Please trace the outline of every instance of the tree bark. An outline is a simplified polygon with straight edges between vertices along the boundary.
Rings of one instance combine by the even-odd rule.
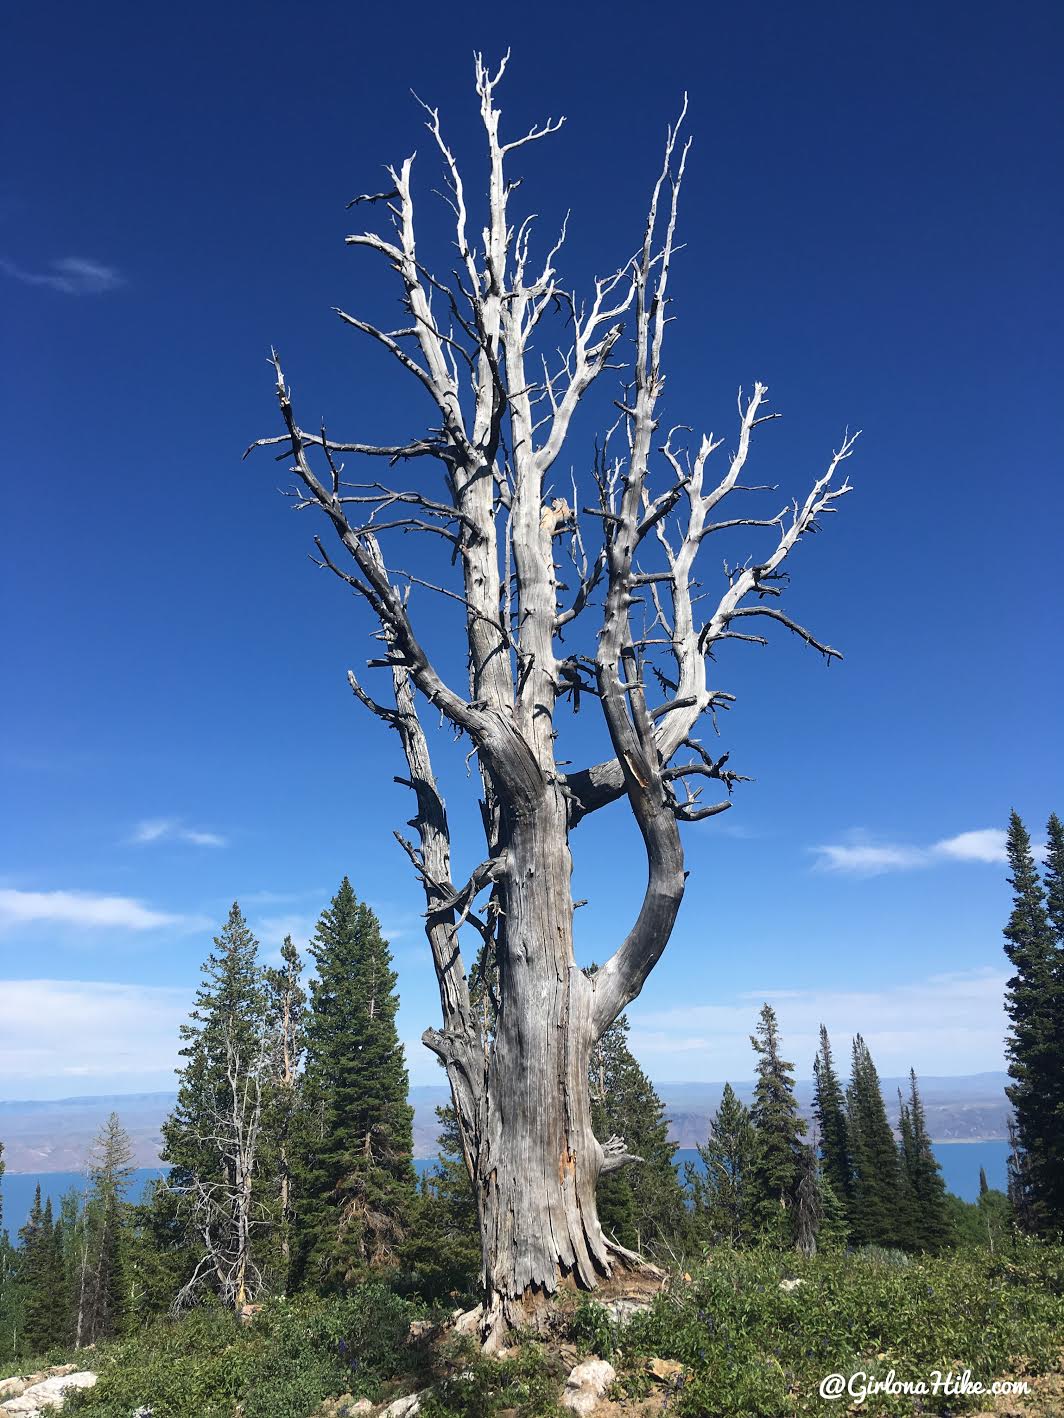
[[[443,1026],[422,1036],[446,1069],[482,1227],[485,1342],[497,1345],[510,1326],[532,1322],[563,1284],[590,1288],[639,1259],[605,1238],[596,1213],[599,1175],[631,1160],[620,1137],[601,1144],[592,1131],[587,1068],[594,1043],[640,991],[671,936],[684,891],[685,871],[679,825],[714,816],[731,804],[698,800],[708,782],[730,791],[739,778],[692,737],[699,720],[735,698],[708,684],[707,665],[724,641],[766,642],[732,627],[755,615],[782,624],[830,660],[839,655],[778,609],[785,558],[850,489],[832,482],[856,438],[848,433],[806,498],[771,517],[712,518],[721,499],[739,491],[754,428],[766,421],[764,384],[739,397],[738,444],[715,488],[706,481],[707,464],[724,440],[706,434],[689,450],[658,443],[667,293],[687,148],[670,127],[639,250],[583,300],[562,287],[553,266],[565,231],[540,264],[531,255],[532,219],[511,216],[513,153],[558,131],[554,120],[504,142],[494,96],[507,62],[493,75],[477,55],[475,78],[487,151],[485,222],[471,241],[462,174],[432,108],[427,125],[442,159],[459,269],[447,285],[421,260],[415,240],[411,158],[390,169],[391,191],[362,195],[349,205],[386,203],[390,228],[350,235],[347,243],[382,256],[399,278],[408,325],[389,332],[339,310],[341,320],[387,352],[434,405],[429,432],[392,446],[340,441],[298,425],[278,355],[272,356],[284,433],[256,441],[291,455],[296,509],[316,508],[336,534],[341,565],[316,537],[319,561],[369,608],[384,655],[368,664],[391,672],[392,704],[379,702],[348,672],[355,697],[399,734],[415,801],[416,843],[396,833],[424,888],[426,931],[439,988]],[[613,802],[626,802],[645,844],[646,889],[632,928],[592,978],[576,966],[569,836],[583,818]],[[486,859],[456,886],[447,816],[418,709],[425,706],[468,744],[480,772]],[[593,507],[555,497],[547,479],[566,447],[576,408],[606,370],[625,368],[621,399],[609,408],[610,431],[595,446]],[[464,609],[469,698],[450,685],[417,633],[413,589],[456,600]],[[725,568],[726,589],[702,611],[695,562],[708,536],[740,526],[772,530],[768,553]],[[558,702],[599,704],[614,757],[569,771],[556,753]],[[454,587],[432,585],[413,573],[388,570],[380,539],[394,532],[428,534],[450,545]],[[342,456],[439,469],[442,488],[344,480]],[[634,325],[624,363],[612,362],[627,319]],[[602,531],[596,557],[585,554],[582,527]],[[539,329],[561,314],[561,349]],[[660,455],[667,486],[653,493],[652,461]],[[472,932],[480,941],[468,971],[461,950]],[[623,424],[624,453],[612,456],[609,437]],[[576,589],[556,572],[567,551]],[[598,625],[588,624],[598,591],[604,592]],[[666,695],[651,706],[646,687],[657,682]]]
[[[476,1179],[481,1220],[485,1286],[485,1334],[490,1343],[512,1325],[534,1323],[539,1303],[568,1281],[590,1289],[611,1270],[609,1250],[597,1218],[596,1189],[603,1153],[591,1126],[588,1068],[593,1041],[591,980],[575,965],[572,930],[571,859],[567,840],[565,800],[557,790],[548,790],[534,811],[513,823],[505,844],[508,866],[503,882],[506,917],[506,948],[499,961],[499,1006],[486,1082],[486,1106]]]

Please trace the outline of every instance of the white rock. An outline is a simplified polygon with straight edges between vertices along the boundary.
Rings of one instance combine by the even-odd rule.
[[[616,1371],[609,1362],[595,1358],[574,1367],[567,1380],[565,1390],[561,1398],[562,1406],[579,1415],[588,1415],[593,1413],[600,1400],[616,1377]]]
[[[420,1410],[420,1395],[413,1394],[399,1398],[387,1406],[380,1414],[380,1418],[407,1418],[411,1415],[416,1415]]]
[[[374,1405],[368,1398],[361,1398],[352,1405],[348,1411],[352,1414],[366,1414],[372,1412]]]
[[[807,1283],[804,1279],[797,1278],[793,1279],[786,1279],[780,1282],[778,1288],[787,1292],[791,1292]]]
[[[50,1377],[26,1389],[22,1394],[0,1405],[0,1413],[15,1415],[33,1415],[47,1409],[62,1409],[65,1392],[71,1389],[88,1388],[94,1386],[97,1380],[96,1373],[81,1371]]]
[[[455,1313],[453,1327],[455,1334],[471,1334],[477,1332],[482,1320],[483,1308],[480,1304],[472,1309],[463,1312],[459,1311]]]
[[[621,1298],[606,1302],[602,1305],[614,1323],[625,1323],[638,1313],[651,1310],[651,1302]]]

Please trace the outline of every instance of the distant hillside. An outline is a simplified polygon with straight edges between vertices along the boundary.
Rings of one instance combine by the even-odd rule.
[[[84,1166],[91,1143],[104,1120],[114,1110],[132,1139],[136,1167],[157,1166],[161,1141],[160,1126],[174,1105],[176,1095],[172,1091],[87,1097],[42,1101],[0,1101],[0,1139],[4,1143],[6,1168],[10,1172],[79,1171]]]
[[[136,1166],[146,1168],[158,1165],[162,1123],[174,1104],[175,1093],[163,1092],[41,1101],[0,1101],[0,1140],[4,1142],[6,1167],[11,1173],[76,1172],[83,1168],[93,1138],[110,1111],[116,1111],[133,1142]],[[1006,1140],[1009,1107],[1003,1091],[1008,1079],[1003,1072],[954,1077],[930,1077],[919,1080],[932,1138],[936,1142]],[[671,1137],[683,1148],[690,1148],[705,1140],[711,1118],[720,1100],[723,1083],[670,1082],[657,1085],[672,1124]],[[427,1158],[436,1152],[437,1122],[434,1110],[450,1101],[445,1085],[412,1087],[410,1097],[415,1110],[414,1155]],[[883,1092],[892,1121],[897,1119],[897,1089],[906,1087],[907,1079],[883,1078]],[[812,1081],[798,1081],[796,1092],[804,1115],[809,1116],[812,1093]],[[752,1081],[734,1084],[739,1096],[749,1102],[753,1091]]]
[[[1000,1071],[967,1076],[919,1078],[919,1088],[926,1111],[930,1136],[936,1142],[1007,1140],[1007,1122],[1011,1109],[1004,1092],[1009,1077]],[[706,1140],[710,1119],[720,1102],[724,1084],[674,1082],[657,1085],[672,1124],[670,1137],[682,1147],[693,1147]],[[908,1078],[881,1078],[883,1095],[892,1125],[897,1123],[899,1090],[908,1091]],[[796,1093],[802,1114],[810,1119],[814,1084],[809,1079],[796,1082]],[[747,1104],[753,1099],[753,1081],[732,1083],[737,1093]]]

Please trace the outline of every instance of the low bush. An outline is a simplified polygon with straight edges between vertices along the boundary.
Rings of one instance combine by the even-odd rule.
[[[149,1406],[154,1418],[232,1418],[239,1402],[243,1418],[305,1418],[328,1396],[345,1393],[377,1399],[384,1382],[414,1366],[406,1341],[409,1324],[418,1311],[383,1286],[369,1285],[346,1297],[323,1300],[304,1298],[267,1302],[251,1324],[241,1325],[229,1312],[205,1305],[176,1322],[157,1321],[129,1339],[108,1347],[98,1363],[98,1384],[68,1401],[67,1411],[90,1414],[97,1418],[126,1418],[140,1406]]]
[[[930,1380],[934,1373],[962,1375],[987,1384],[999,1378],[1042,1372],[1059,1364],[1064,1340],[1064,1248],[1025,1243],[996,1256],[987,1251],[908,1259],[901,1265],[890,1251],[824,1255],[811,1260],[767,1251],[717,1251],[690,1281],[671,1290],[618,1331],[598,1307],[585,1305],[574,1317],[574,1335],[589,1347],[618,1355],[633,1392],[644,1390],[644,1356],[676,1359],[686,1367],[669,1411],[704,1418],[777,1418],[806,1413],[844,1413],[854,1400],[822,1400],[818,1388],[825,1375],[864,1373],[884,1380],[892,1369],[898,1381]],[[980,1405],[972,1398],[932,1394],[916,1402],[910,1395],[876,1396],[861,1406],[871,1413],[951,1413]]]
[[[961,1394],[878,1395],[857,1406],[852,1396],[833,1401],[820,1398],[820,1380],[832,1373],[912,1382],[966,1370],[979,1382],[1034,1375],[1058,1366],[1064,1344],[1064,1248],[1020,1241],[994,1253],[985,1248],[910,1258],[876,1249],[810,1258],[766,1249],[714,1251],[692,1276],[677,1282],[623,1326],[592,1300],[559,1310],[560,1343],[522,1345],[504,1359],[482,1357],[470,1339],[408,1345],[409,1322],[425,1312],[384,1286],[369,1285],[341,1298],[271,1301],[247,1327],[222,1310],[205,1306],[177,1322],[158,1322],[93,1356],[99,1384],[69,1399],[66,1411],[103,1418],[127,1418],[143,1404],[158,1418],[307,1418],[328,1398],[345,1393],[377,1400],[416,1389],[423,1391],[422,1418],[554,1418],[568,1368],[577,1354],[610,1357],[619,1373],[618,1392],[636,1399],[653,1391],[667,1396],[666,1414],[691,1418],[793,1418],[806,1414],[953,1414],[990,1404]],[[679,1361],[683,1375],[651,1378],[646,1361],[652,1357]]]

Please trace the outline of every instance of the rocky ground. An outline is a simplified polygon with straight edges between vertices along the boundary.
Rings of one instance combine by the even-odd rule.
[[[96,1384],[96,1373],[80,1370],[73,1364],[66,1364],[33,1374],[0,1380],[0,1415],[33,1415],[56,1411],[62,1408],[65,1395],[75,1389],[91,1387]]]

